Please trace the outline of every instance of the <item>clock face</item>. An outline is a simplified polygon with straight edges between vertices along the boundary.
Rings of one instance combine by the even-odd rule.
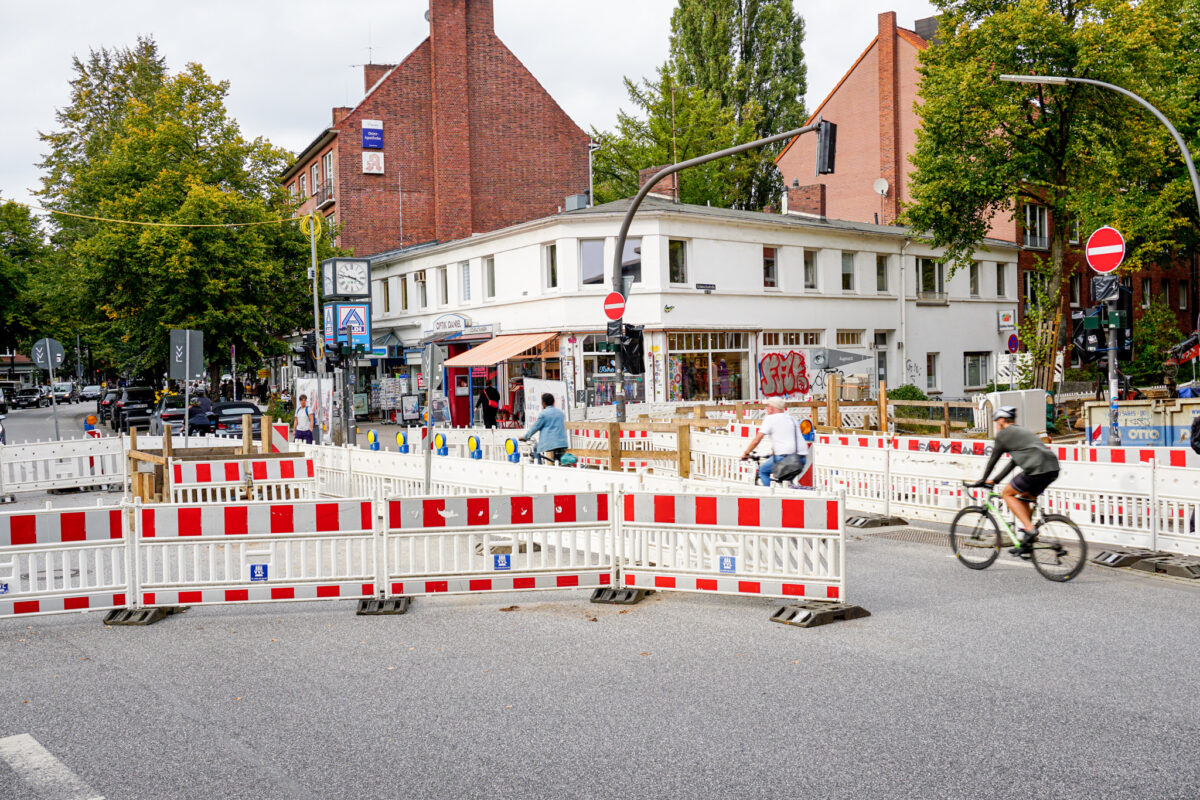
[[[336,289],[338,295],[365,295],[367,291],[369,278],[369,267],[366,262],[354,261],[341,261],[337,263],[336,278]]]

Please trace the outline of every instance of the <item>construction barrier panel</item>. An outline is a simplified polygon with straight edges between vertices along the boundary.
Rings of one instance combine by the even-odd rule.
[[[0,514],[0,617],[120,608],[127,604],[129,570],[126,525],[121,507],[91,507]]]
[[[120,485],[125,479],[124,451],[122,440],[115,437],[101,438],[87,437],[75,440],[15,444],[0,446],[0,493],[13,493],[111,485]]]
[[[317,493],[314,461],[300,454],[283,458],[207,461],[186,461],[174,459],[170,462],[171,485],[170,498],[173,503],[212,503],[256,501],[283,501],[312,498]]]
[[[621,517],[616,530],[621,586],[633,589],[670,590],[846,602],[845,577],[844,501],[836,497],[796,497],[634,493],[623,496]]]
[[[384,548],[384,567],[389,595],[400,596],[601,587],[611,585],[615,565],[612,548],[611,494],[583,493],[399,499],[388,500]]]
[[[167,606],[373,597],[376,583],[376,528],[373,502],[363,498],[328,502],[312,501],[195,505],[155,505],[138,507],[134,516],[137,528],[134,539],[135,591],[138,606]]]

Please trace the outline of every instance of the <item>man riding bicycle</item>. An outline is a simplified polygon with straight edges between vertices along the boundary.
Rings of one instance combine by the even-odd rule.
[[[1036,536],[1033,532],[1031,508],[1033,503],[1059,476],[1059,462],[1051,450],[1031,431],[1015,424],[1016,408],[1012,406],[1002,406],[992,416],[998,428],[993,450],[985,469],[983,479],[974,486],[992,486],[1001,481],[1018,465],[1022,470],[1001,492],[1001,496],[1020,524],[1022,535],[1021,546],[1009,550],[1013,555],[1026,555],[1030,553]],[[1012,460],[991,481],[987,477],[1003,454],[1009,454]]]
[[[766,400],[766,416],[761,425],[758,433],[750,443],[741,460],[748,460],[755,449],[765,436],[770,438],[773,450],[773,455],[763,460],[758,468],[759,484],[770,487],[773,477],[779,480],[788,480],[803,473],[809,450],[809,444],[799,430],[799,423],[786,413],[786,404],[780,397],[771,397]],[[777,476],[773,474],[777,463],[789,456],[799,456],[797,471],[793,474],[786,473]]]

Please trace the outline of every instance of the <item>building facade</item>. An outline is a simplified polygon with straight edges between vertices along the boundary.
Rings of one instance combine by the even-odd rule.
[[[577,126],[494,32],[492,0],[430,0],[429,8],[430,35],[399,65],[364,65],[364,98],[357,106],[333,108],[330,127],[320,133],[280,177],[300,202],[300,213],[318,211],[340,231],[336,243],[362,257],[422,242],[451,241],[555,213],[570,196],[588,192],[588,135]]]
[[[841,352],[843,380],[871,391],[880,379],[892,386],[913,382],[932,394],[948,398],[965,397],[989,383],[1015,317],[1018,247],[990,241],[970,267],[950,278],[935,260],[939,253],[903,228],[815,218],[796,214],[772,214],[676,204],[651,195],[635,218],[621,263],[629,284],[625,322],[645,326],[645,373],[627,378],[627,398],[652,402],[750,400],[779,395],[795,399],[823,395],[827,374],[815,366],[814,356],[826,349]],[[409,248],[372,259],[374,335],[393,341],[397,358],[375,362],[378,373],[407,375],[415,387],[419,347],[432,340],[445,345],[451,357],[485,346],[488,364],[448,370],[446,381],[455,425],[472,421],[471,400],[484,380],[495,380],[507,406],[517,402],[525,378],[562,380],[571,406],[604,405],[614,401],[614,356],[607,346],[602,298],[611,290],[617,231],[628,200],[547,217],[451,243]]]

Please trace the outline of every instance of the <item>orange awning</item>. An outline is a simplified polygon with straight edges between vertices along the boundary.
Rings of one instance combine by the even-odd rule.
[[[538,333],[502,335],[445,361],[444,365],[450,368],[484,366],[492,366],[539,345],[559,334],[558,333]]]

